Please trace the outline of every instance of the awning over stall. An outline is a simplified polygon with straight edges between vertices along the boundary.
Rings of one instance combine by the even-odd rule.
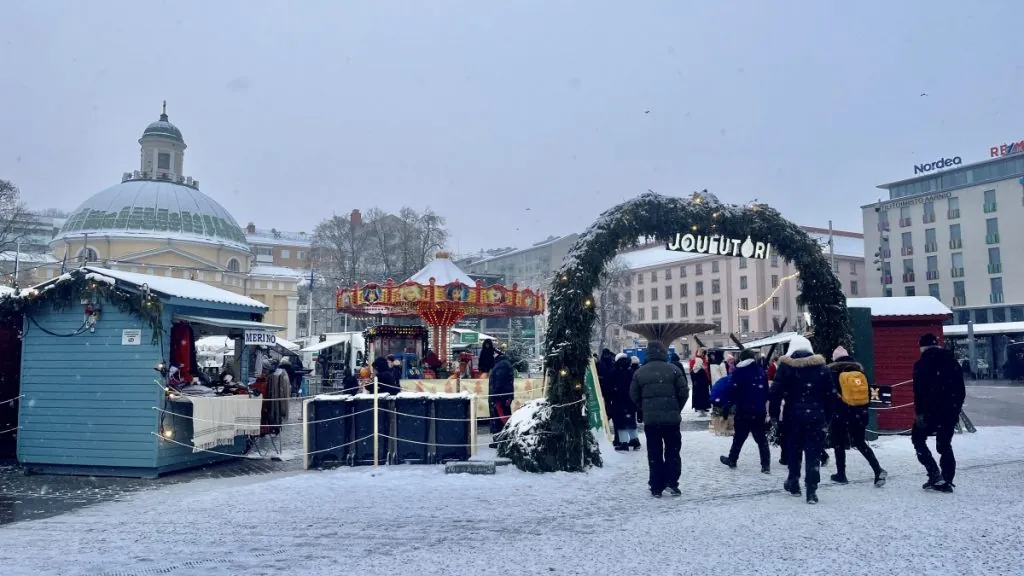
[[[318,352],[327,348],[343,343],[346,340],[338,339],[333,340],[329,339],[322,342],[318,342],[314,344],[300,350],[300,352],[305,353],[314,352]]]
[[[794,337],[799,334],[796,332],[784,332],[775,335],[743,343],[744,348],[759,348],[761,347],[787,343]]]
[[[175,315],[173,319],[195,324],[199,324],[221,328],[229,329],[248,330],[259,330],[269,332],[283,331],[285,327],[258,322],[219,318],[193,316],[187,315]]]

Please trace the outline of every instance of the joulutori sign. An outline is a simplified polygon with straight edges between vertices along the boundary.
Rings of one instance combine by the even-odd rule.
[[[716,235],[709,236],[689,233],[677,233],[673,239],[666,243],[666,250],[703,254],[734,256],[740,256],[745,258],[766,259],[770,257],[772,244],[763,242],[753,242],[750,236],[743,240]]]

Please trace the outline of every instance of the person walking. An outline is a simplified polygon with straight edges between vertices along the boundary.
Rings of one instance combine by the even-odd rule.
[[[702,349],[698,349],[689,363],[690,380],[693,387],[693,393],[692,406],[693,410],[704,417],[711,408],[710,397],[710,388],[713,383],[711,377],[710,368],[707,364],[707,358],[706,351]]]
[[[849,447],[858,450],[867,461],[874,474],[874,486],[879,487],[884,486],[888,473],[881,467],[877,458],[865,439],[865,434],[868,422],[869,389],[863,366],[852,357],[845,348],[839,346],[832,353],[832,363],[828,366],[833,376],[833,384],[838,398],[837,407],[832,423],[831,432],[831,439],[835,453],[836,473],[831,475],[831,481],[841,484],[847,484],[846,467],[846,451]]]
[[[608,414],[614,425],[616,445],[614,450],[621,451],[638,450],[642,447],[638,436],[636,407],[629,395],[634,372],[631,368],[630,358],[622,352],[615,356],[613,369],[610,376],[611,385],[609,395],[606,399]]]
[[[788,354],[781,358],[775,377],[774,388],[771,392],[769,412],[773,420],[778,420],[782,403],[785,402],[785,418],[783,422],[789,472],[783,488],[795,497],[800,495],[801,454],[806,462],[805,485],[807,491],[806,498],[808,504],[818,504],[817,488],[820,482],[820,468],[826,429],[834,411],[835,394],[832,387],[832,379],[824,357],[814,353],[811,343],[804,336],[795,336],[790,340]]]
[[[929,333],[921,337],[919,344],[921,355],[914,365],[913,374],[914,403],[916,416],[911,436],[918,460],[926,469],[928,479],[922,488],[947,493],[952,492],[955,486],[953,482],[956,471],[956,462],[952,446],[952,439],[965,399],[965,386],[962,369],[951,351],[940,347],[936,336]],[[927,444],[927,437],[934,434],[936,438],[936,449],[940,456],[938,466]]]
[[[758,448],[762,474],[770,474],[770,462],[771,456],[767,438],[767,406],[769,395],[769,387],[766,371],[757,360],[757,352],[752,349],[744,349],[734,371],[729,378],[732,384],[725,398],[723,413],[728,414],[731,407],[736,407],[733,440],[728,456],[721,456],[720,461],[731,468],[736,468],[739,455],[748,435],[752,436]]]
[[[495,353],[496,351],[492,340],[488,338],[483,341],[478,358],[477,368],[480,373],[480,378],[487,378],[495,364]]]
[[[653,497],[660,498],[666,488],[673,497],[681,495],[679,484],[681,469],[680,452],[681,448],[680,413],[688,399],[689,391],[685,376],[678,368],[669,364],[666,346],[658,341],[652,341],[648,343],[646,363],[634,374],[630,388],[630,398],[643,415],[649,467],[649,488]]]

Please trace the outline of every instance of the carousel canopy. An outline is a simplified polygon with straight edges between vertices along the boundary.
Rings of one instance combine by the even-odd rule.
[[[543,294],[531,289],[520,290],[514,283],[510,288],[499,284],[484,286],[483,282],[473,280],[452,261],[447,253],[440,252],[435,259],[405,282],[399,283],[389,280],[382,284],[371,283],[338,289],[336,296],[336,308],[338,312],[362,316],[401,316],[422,318],[428,325],[450,327],[463,317],[511,317],[543,314],[545,306]]]
[[[714,328],[714,324],[701,323],[660,322],[632,323],[622,327],[626,330],[641,335],[649,341],[656,340],[661,342],[667,346],[677,339],[682,337],[705,332]]]

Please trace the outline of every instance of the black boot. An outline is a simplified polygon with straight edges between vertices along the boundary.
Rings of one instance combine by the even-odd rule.
[[[726,456],[720,456],[720,462],[725,465],[731,468],[736,469],[737,465],[736,461],[732,460]]]
[[[641,448],[641,444],[638,438],[633,438],[635,439],[630,440],[629,445],[633,450],[640,450]]]
[[[819,501],[815,489],[808,488],[807,493],[806,500],[808,504],[818,504]]]
[[[880,488],[884,486],[886,482],[887,476],[887,472],[883,469],[879,468],[875,473],[874,486]]]
[[[795,496],[801,496],[801,491],[798,479],[787,479],[784,485],[784,489],[792,495]]]
[[[848,484],[848,480],[846,476],[844,470],[831,475],[830,477],[833,482],[840,484]]]

